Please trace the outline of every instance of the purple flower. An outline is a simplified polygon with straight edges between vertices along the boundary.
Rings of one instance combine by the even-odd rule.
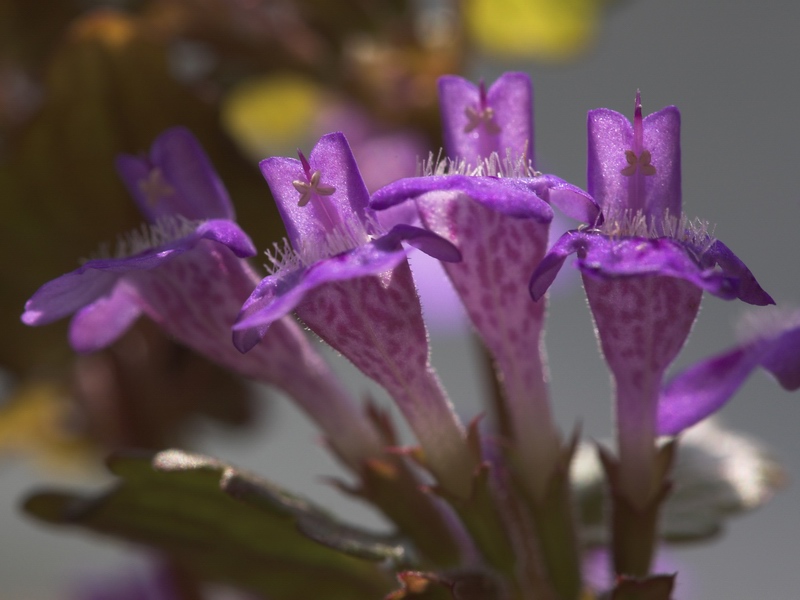
[[[724,299],[738,298],[748,303],[758,305],[774,304],[772,298],[758,285],[750,271],[726,246],[709,235],[707,224],[682,216],[680,169],[680,115],[676,107],[667,107],[642,119],[640,96],[637,91],[633,126],[623,115],[608,109],[591,110],[588,117],[588,191],[602,209],[602,217],[593,228],[569,231],[558,240],[531,277],[530,291],[535,300],[541,298],[570,254],[578,253],[576,266],[585,274],[597,279],[615,279],[633,276],[662,275],[685,280]]]
[[[270,332],[269,340],[256,352],[244,357],[231,343],[231,328],[243,303],[259,279],[243,258],[255,254],[255,247],[234,221],[233,209],[224,188],[199,144],[187,130],[175,127],[156,138],[148,157],[121,156],[116,163],[121,177],[150,223],[121,240],[115,256],[86,261],[81,267],[42,286],[27,303],[21,320],[29,325],[43,325],[73,314],[69,341],[78,352],[92,352],[113,343],[143,312],[159,324],[168,334],[193,349],[236,372],[280,387],[296,400],[322,428],[334,450],[348,464],[357,469],[363,460],[382,452],[378,436],[292,319],[282,319]],[[251,332],[234,334],[237,344],[253,344]]]
[[[252,340],[277,320],[293,310],[320,337],[354,363],[363,372],[383,386],[395,400],[420,441],[428,465],[442,486],[463,497],[468,494],[475,459],[468,455],[463,430],[428,360],[429,348],[418,299],[401,242],[405,241],[442,260],[460,260],[460,253],[451,243],[426,230],[401,223],[384,233],[368,204],[368,194],[346,139],[340,132],[323,136],[307,158],[299,152],[300,160],[275,157],[262,161],[261,166],[287,230],[288,241],[270,256],[276,271],[261,282],[244,305],[233,331],[249,337],[237,346],[245,353],[252,347]]]
[[[746,340],[725,352],[702,361],[690,367],[670,380],[661,392],[658,407],[658,433],[662,435],[676,435],[722,408],[757,367],[761,367],[773,375],[784,389],[792,391],[800,389],[800,311],[796,310],[788,313],[781,311],[753,314],[748,318]]]
[[[739,298],[751,304],[773,304],[771,297],[762,290],[744,264],[724,244],[711,238],[704,223],[691,222],[681,214],[680,159],[680,115],[676,107],[668,107],[642,119],[640,96],[637,92],[633,125],[623,115],[607,109],[589,111],[588,189],[603,210],[594,228],[566,232],[548,253],[530,278],[530,292],[534,299],[541,298],[570,253],[578,253],[577,265],[581,272],[603,351],[616,382],[618,436],[621,470],[621,485],[635,505],[644,506],[657,495],[659,486],[654,441],[656,434],[656,407],[663,374],[685,342],[698,311],[703,289],[725,299]]]
[[[741,261],[724,245],[710,236],[704,223],[688,221],[681,213],[680,150],[680,115],[676,107],[667,107],[643,119],[640,98],[637,91],[633,124],[616,112],[602,108],[589,113],[588,189],[603,211],[592,228],[569,231],[559,239],[532,274],[528,288],[535,301],[543,296],[568,256],[575,252],[604,357],[611,370],[615,386],[618,460],[606,454],[604,462],[613,492],[613,549],[616,572],[640,575],[649,572],[657,526],[659,505],[668,488],[665,477],[669,460],[656,446],[658,405],[664,373],[685,343],[698,312],[703,289],[725,299],[739,298],[754,305],[773,303]]]
[[[443,265],[467,311],[468,315],[496,363],[505,392],[508,418],[500,430],[512,440],[535,494],[541,493],[559,456],[559,436],[550,412],[545,365],[541,344],[545,305],[531,302],[524,283],[544,255],[553,213],[551,202],[573,217],[590,223],[595,221],[598,209],[586,193],[556,177],[536,172],[529,158],[532,146],[531,84],[526,74],[510,73],[501,77],[488,91],[455,76],[443,77],[439,86],[446,150],[450,158],[426,163],[424,176],[399,180],[375,192],[370,206],[381,211],[414,200],[422,222],[427,228],[452,242],[462,253],[463,261]]]
[[[534,160],[533,94],[530,79],[526,73],[511,72],[502,74],[487,92],[482,80],[478,86],[458,76],[444,76],[439,79],[438,86],[445,147],[448,156],[464,160],[473,165],[479,164],[494,153],[503,158],[509,149],[515,158],[521,157],[525,164]]]

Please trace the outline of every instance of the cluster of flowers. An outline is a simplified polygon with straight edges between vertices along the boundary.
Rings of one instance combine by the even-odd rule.
[[[698,312],[703,291],[755,305],[774,304],[743,263],[701,223],[682,215],[678,109],[670,106],[644,118],[637,93],[633,122],[606,108],[589,112],[588,191],[534,169],[531,81],[522,73],[506,73],[487,89],[453,76],[442,78],[439,86],[446,156],[423,163],[420,176],[399,180],[369,195],[344,135],[326,134],[306,158],[267,158],[260,166],[284,221],[288,239],[268,253],[270,275],[262,279],[246,260],[257,252],[237,223],[227,193],[195,139],[185,129],[170,129],[155,141],[148,157],[120,156],[117,169],[149,224],[120,243],[116,254],[87,261],[81,267],[44,285],[27,303],[22,320],[39,326],[73,314],[69,341],[78,352],[91,352],[113,343],[143,313],[157,322],[174,338],[236,372],[279,387],[292,397],[321,429],[330,448],[360,481],[359,494],[376,504],[416,545],[423,564],[445,567],[479,565],[497,574],[512,597],[576,599],[582,594],[581,555],[570,496],[569,468],[578,440],[564,438],[552,418],[542,340],[546,292],[569,255],[575,254],[602,348],[616,386],[617,452],[600,451],[612,497],[611,542],[615,574],[643,578],[649,576],[657,537],[659,509],[668,493],[674,443],[659,443],[660,436],[675,436],[719,409],[758,365],[766,369],[787,389],[800,388],[800,318],[788,318],[722,354],[703,361],[665,383],[665,373],[686,340]],[[463,426],[430,363],[427,334],[407,257],[409,245],[440,260],[494,362],[502,391],[490,426]],[[400,453],[391,427],[375,409],[362,410],[314,349],[292,314],[387,391],[414,432],[420,448]],[[546,248],[554,207],[583,224]],[[414,218],[400,220],[391,208],[405,203],[415,207]],[[416,579],[408,578],[396,598],[414,594]]]

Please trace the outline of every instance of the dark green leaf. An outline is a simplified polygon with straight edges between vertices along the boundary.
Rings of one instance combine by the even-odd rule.
[[[402,546],[338,523],[319,508],[305,500],[211,458],[170,449],[153,456],[119,454],[109,459],[109,468],[121,479],[110,491],[89,497],[60,492],[43,492],[32,495],[25,504],[26,511],[38,519],[56,524],[75,525],[108,535],[135,541],[160,549],[203,579],[228,583],[262,593],[275,600],[297,600],[320,597],[345,600],[383,597],[392,588],[392,578],[373,561],[402,560],[405,554]]]

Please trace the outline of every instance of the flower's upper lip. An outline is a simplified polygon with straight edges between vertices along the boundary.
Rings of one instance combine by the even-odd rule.
[[[680,113],[676,107],[670,106],[641,118],[641,105],[638,95],[633,125],[624,115],[610,109],[602,108],[589,111],[587,119],[588,136],[587,189],[604,211],[617,213],[627,210],[641,210],[647,219],[668,213],[679,219],[681,212]],[[646,149],[648,166],[652,167],[652,172],[644,173],[639,168],[631,170],[629,160],[631,151],[637,163]]]
[[[506,148],[511,148],[514,153],[525,153],[526,159],[533,159],[533,93],[530,78],[526,73],[510,72],[500,76],[487,90],[484,85],[477,85],[458,76],[444,76],[439,78],[438,85],[440,112],[442,117],[445,148],[449,156],[465,157],[469,162],[482,159],[494,151],[502,154]],[[487,117],[477,128],[473,120],[475,115]]]
[[[120,155],[116,161],[117,171],[146,219],[152,223],[167,215],[179,215],[192,220],[217,219],[235,220],[235,213],[226,190],[201,146],[190,132],[182,127],[174,127],[161,134],[154,142],[147,158],[129,155]],[[153,197],[154,188],[158,188],[159,196]]]

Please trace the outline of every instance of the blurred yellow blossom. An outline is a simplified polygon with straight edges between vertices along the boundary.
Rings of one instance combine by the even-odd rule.
[[[600,0],[464,0],[462,4],[465,23],[470,39],[483,50],[493,54],[517,57],[529,57],[547,60],[563,60],[572,58],[593,42],[599,22],[600,13],[604,2]]]

